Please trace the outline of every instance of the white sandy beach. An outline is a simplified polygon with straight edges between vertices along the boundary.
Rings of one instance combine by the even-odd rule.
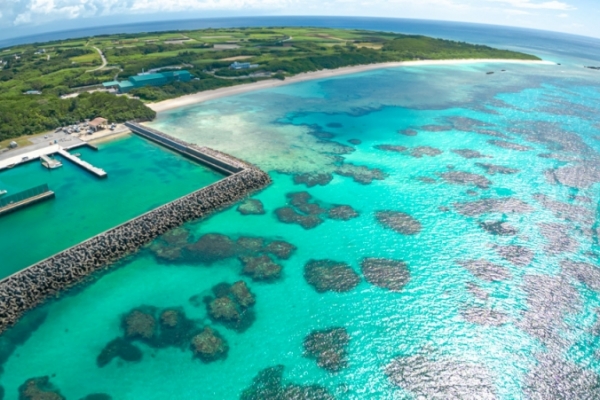
[[[502,63],[554,65],[551,61],[523,60],[483,59],[465,59],[463,60],[431,60],[415,61],[395,62],[372,64],[346,67],[330,70],[324,70],[299,74],[284,80],[271,79],[257,82],[216,89],[183,96],[155,103],[149,103],[147,106],[157,112],[162,112],[168,110],[229,96],[241,94],[256,90],[267,89],[304,81],[326,78],[386,68],[407,67],[438,65],[485,64],[492,63]]]

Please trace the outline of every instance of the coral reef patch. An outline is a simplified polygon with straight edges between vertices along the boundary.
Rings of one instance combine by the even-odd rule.
[[[335,397],[324,387],[317,385],[301,385],[290,383],[284,383],[283,379],[284,365],[277,365],[260,371],[254,379],[251,386],[244,390],[240,398],[242,400],[335,400]]]
[[[311,260],[304,266],[304,277],[309,284],[314,287],[317,292],[321,293],[329,291],[338,292],[346,292],[351,290],[359,284],[360,279],[357,273],[347,264],[343,262],[339,262],[332,260]]]
[[[263,204],[260,200],[256,199],[245,199],[237,208],[238,212],[243,215],[262,215],[266,213]]]
[[[479,223],[479,226],[487,232],[494,235],[505,236],[513,236],[518,233],[518,229],[512,225],[507,222],[499,221],[483,221]]]
[[[528,146],[522,145],[517,144],[512,142],[501,140],[488,140],[488,143],[495,146],[500,148],[518,151],[523,151],[521,152],[532,150],[533,148]]]
[[[50,378],[46,376],[29,379],[19,387],[19,400],[65,400],[66,398],[60,394],[59,390],[50,382]]]
[[[410,273],[407,264],[403,261],[380,258],[365,258],[361,264],[363,274],[368,282],[376,286],[396,292],[400,292],[408,282],[410,278]]]
[[[206,304],[208,313],[212,320],[221,324],[227,328],[240,332],[247,330],[255,320],[255,314],[252,308],[255,304],[255,298],[244,281],[238,281],[231,285],[223,283],[213,287],[213,291],[214,297],[208,296],[204,299]]]
[[[487,189],[493,183],[484,176],[472,173],[459,171],[450,171],[448,172],[438,174],[445,182],[453,184],[464,185],[474,185],[479,188],[483,189]]]
[[[471,307],[469,308],[465,308],[461,310],[461,316],[467,321],[476,324],[484,326],[500,326],[510,322],[508,315],[502,312],[486,308],[480,307]]]
[[[500,281],[510,279],[511,275],[509,270],[505,267],[491,262],[487,260],[479,259],[477,260],[461,260],[457,261],[457,264],[465,268],[475,276],[483,280],[490,281]]]
[[[511,213],[528,213],[535,210],[529,205],[521,200],[513,198],[507,197],[505,198],[499,198],[495,199],[489,198],[470,202],[458,203],[454,203],[455,209],[461,214],[468,216],[475,216],[493,212],[506,214]]]
[[[305,229],[311,229],[323,223],[325,218],[340,220],[348,220],[360,216],[350,205],[328,205],[315,199],[307,192],[293,192],[286,195],[288,202],[288,206],[282,207],[275,210],[275,214],[280,222],[291,224],[297,224],[301,226]]]
[[[348,163],[344,163],[335,170],[336,174],[346,177],[351,177],[357,183],[365,185],[371,184],[375,180],[381,180],[385,179],[389,175],[378,168],[370,168],[366,166],[360,166]]]
[[[216,331],[206,326],[202,331],[193,337],[190,346],[194,356],[206,363],[217,361],[217,360],[226,358],[229,348],[229,347],[225,339]]]
[[[456,149],[450,151],[466,159],[485,158],[491,158],[493,157],[489,156],[483,154],[478,151],[470,149]]]
[[[479,167],[484,169],[487,173],[491,175],[500,174],[508,175],[511,174],[515,174],[519,172],[519,170],[514,168],[510,168],[505,166],[498,165],[487,163],[478,163],[480,162],[474,164]]]
[[[456,361],[448,357],[440,357],[434,359],[418,354],[412,356],[395,358],[385,369],[385,373],[393,384],[411,392],[416,398],[437,399],[483,399],[490,400],[496,398],[494,381],[490,373],[484,366]]]
[[[321,186],[325,186],[330,183],[333,179],[332,174],[326,173],[303,173],[301,174],[294,174],[293,179],[294,183],[298,185],[303,184],[308,188],[313,187],[318,185]]]
[[[496,245],[494,247],[499,256],[508,261],[512,264],[518,266],[526,266],[530,264],[533,260],[534,256],[534,252],[529,248],[517,245]]]
[[[385,227],[393,230],[398,233],[405,235],[413,235],[417,234],[421,231],[422,227],[420,222],[411,216],[405,213],[397,211],[378,211],[376,214],[376,218],[379,223]]]
[[[305,356],[317,360],[317,365],[322,368],[332,372],[336,372],[346,367],[348,363],[347,345],[348,346],[350,338],[345,328],[336,327],[323,330],[315,330],[305,337],[303,344]]]

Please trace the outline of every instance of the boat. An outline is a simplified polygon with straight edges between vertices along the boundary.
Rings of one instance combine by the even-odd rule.
[[[81,153],[74,153],[73,156],[78,157],[82,156],[81,155]]]
[[[13,163],[8,165],[5,167],[8,169],[10,169],[16,166],[16,163]]]
[[[0,190],[0,197],[6,194],[7,192],[7,190]]]

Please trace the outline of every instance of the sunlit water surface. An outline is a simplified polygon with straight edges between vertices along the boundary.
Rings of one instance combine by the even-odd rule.
[[[271,174],[274,184],[252,197],[263,204],[265,214],[242,215],[234,206],[205,220],[188,224],[178,238],[173,235],[120,262],[110,273],[36,310],[4,336],[0,356],[4,368],[0,381],[9,398],[15,398],[18,389],[28,378],[49,376],[52,386],[68,399],[79,399],[93,393],[106,393],[114,399],[236,399],[248,388],[260,399],[270,390],[285,399],[295,389],[312,398],[352,399],[439,398],[598,398],[600,366],[598,356],[600,272],[598,262],[600,179],[600,86],[598,73],[567,62],[564,66],[488,65],[391,69],[291,85],[162,113],[152,126],[185,140],[219,149],[256,164]],[[209,325],[228,343],[227,356],[208,363],[194,357],[187,340],[176,345],[131,339],[143,355],[140,361],[126,361],[117,358],[100,367],[96,359],[109,341],[125,335],[120,322],[133,308],[156,306],[154,334],[166,326],[160,312],[174,307],[194,321],[194,334]],[[283,268],[279,279],[259,282],[242,273],[242,258],[265,250],[241,250],[222,236],[209,247],[192,246],[211,232],[225,235],[234,241],[243,236],[285,241],[297,247],[288,259],[268,256]],[[250,309],[256,317],[240,332],[210,317],[203,298],[213,296],[214,285],[244,280],[257,301]],[[303,349],[306,335],[331,328],[344,328],[349,340],[336,372],[321,367]],[[361,280],[339,292],[319,292],[306,280],[305,267],[313,259],[348,263]],[[305,191],[323,208],[312,213],[322,222],[316,226],[280,222],[275,211],[291,203],[286,194]],[[379,211],[398,211],[414,218],[394,231],[378,221]],[[367,271],[364,261],[372,257],[405,262],[406,269]],[[359,215],[346,221],[327,217],[327,210],[337,205],[350,205]],[[282,389],[273,369],[264,374],[261,388],[252,385],[260,371],[282,364],[284,385],[305,385]],[[308,174],[321,174],[323,186],[297,183]],[[329,286],[340,290],[341,276]],[[182,254],[167,251],[184,247]]]

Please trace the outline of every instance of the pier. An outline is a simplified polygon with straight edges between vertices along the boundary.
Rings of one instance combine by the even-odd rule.
[[[43,148],[34,150],[30,152],[21,154],[17,156],[2,160],[0,160],[0,170],[8,169],[23,163],[29,162],[40,158],[44,161],[54,163],[59,162],[48,158],[51,155],[58,154],[78,166],[100,178],[106,178],[107,174],[103,169],[95,167],[92,165],[72,155],[66,151],[66,149],[59,145],[51,145]],[[70,147],[73,148],[89,145],[90,144],[83,143]],[[96,150],[97,148],[90,146]]]
[[[107,173],[102,169],[95,167],[79,158],[72,155],[65,150],[59,146],[59,150],[56,152],[60,155],[71,162],[77,165],[91,173],[100,178],[107,178]]]
[[[17,210],[55,197],[55,193],[49,189],[47,185],[42,185],[8,196],[6,196],[0,199],[0,217]]]

